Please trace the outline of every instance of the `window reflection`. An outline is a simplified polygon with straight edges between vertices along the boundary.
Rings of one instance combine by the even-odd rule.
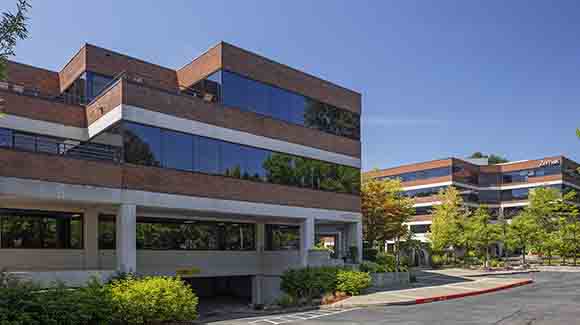
[[[306,127],[317,129],[325,132],[358,140],[360,136],[360,115],[355,113],[329,105],[293,92],[250,79],[229,71],[218,71],[209,77],[190,87],[196,96],[202,97],[206,100],[219,101],[226,106],[234,107]]]
[[[137,217],[136,240],[137,249],[152,250],[255,250],[255,224],[209,221],[177,219],[153,218]],[[99,249],[115,249],[115,216],[99,216]]]
[[[266,150],[188,134],[164,130],[153,127],[126,122],[124,126],[125,161],[131,163],[152,166],[158,166],[225,176],[249,180],[338,192],[347,193],[358,193],[360,188],[360,170],[355,168]]]
[[[378,179],[399,179],[403,182],[405,182],[431,178],[442,177],[451,175],[451,166],[447,167],[443,167],[423,170],[412,172],[404,173],[396,175],[384,176]]]
[[[266,250],[296,250],[300,249],[300,226],[278,225],[266,225]]]
[[[55,249],[82,249],[83,245],[82,218],[81,214],[41,211],[0,209],[0,235],[1,239],[0,244],[0,248],[27,248],[42,249],[46,248]]]

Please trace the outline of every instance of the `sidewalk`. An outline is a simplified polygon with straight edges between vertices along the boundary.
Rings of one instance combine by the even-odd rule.
[[[437,301],[453,299],[481,294],[507,289],[532,283],[532,279],[487,278],[483,278],[473,281],[469,281],[437,286],[419,288],[403,290],[378,292],[349,298],[335,303],[329,306],[336,308],[336,307],[347,308],[373,306],[402,305],[408,305],[419,304]]]
[[[427,273],[466,278],[474,277],[493,276],[505,275],[526,274],[541,271],[536,268],[530,269],[517,269],[505,271],[490,271],[472,270],[457,268],[453,268],[449,269],[427,270],[421,270],[421,272]]]

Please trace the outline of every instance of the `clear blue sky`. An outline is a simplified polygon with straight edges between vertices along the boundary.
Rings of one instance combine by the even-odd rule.
[[[580,141],[575,138],[574,131],[580,124],[580,1],[409,1],[216,1],[116,1],[110,0],[88,1],[71,0],[47,1],[34,0],[31,15],[31,38],[18,45],[16,60],[58,71],[85,41],[173,68],[180,67],[221,39],[363,93],[363,169],[369,169],[451,156],[465,156],[474,151],[494,152],[515,160],[562,154],[580,161]],[[2,0],[0,11],[12,8],[16,0]]]

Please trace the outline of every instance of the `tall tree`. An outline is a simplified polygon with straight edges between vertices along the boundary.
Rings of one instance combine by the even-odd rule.
[[[500,240],[502,231],[500,225],[490,223],[490,215],[487,207],[482,204],[467,221],[468,227],[466,232],[468,233],[471,240],[471,244],[476,250],[484,259],[483,264],[486,268],[488,266],[489,254],[489,250],[490,246]]]
[[[406,223],[414,212],[413,204],[413,200],[403,195],[400,180],[389,180],[363,179],[361,188],[361,192],[363,223],[363,235],[365,240],[372,248],[378,244],[384,247],[385,241],[393,239],[395,243],[398,264],[400,260],[400,253],[401,249],[400,244],[401,238],[406,235],[407,228]]]
[[[7,58],[15,54],[15,47],[18,40],[22,40],[28,37],[28,31],[27,22],[28,18],[26,15],[30,5],[27,0],[18,0],[16,14],[9,11],[2,13],[2,18],[0,21],[0,80],[5,80],[7,76],[6,73],[6,62]],[[2,117],[4,108],[4,99],[0,97],[0,117]]]
[[[25,40],[28,36],[28,28],[27,23],[28,19],[27,14],[30,5],[27,0],[18,0],[16,13],[8,11],[3,13],[0,22],[0,80],[4,80],[6,77],[6,62],[7,58],[15,54],[15,48],[18,40]]]
[[[463,235],[468,212],[463,205],[463,200],[458,190],[451,186],[441,191],[438,195],[438,200],[442,203],[434,207],[433,219],[429,236],[432,248],[434,252],[441,253],[450,248],[454,248],[454,251],[465,243],[465,238]]]
[[[540,228],[536,219],[525,210],[514,218],[508,228],[507,238],[507,242],[509,246],[515,249],[520,249],[522,252],[522,261],[525,266],[526,260],[525,258],[529,248],[532,247],[538,238]]]
[[[469,158],[473,158],[477,159],[482,158],[487,158],[489,163],[490,164],[495,165],[493,164],[505,163],[509,161],[509,160],[504,157],[494,154],[490,154],[488,155],[481,152],[475,152],[471,155],[467,157]]]

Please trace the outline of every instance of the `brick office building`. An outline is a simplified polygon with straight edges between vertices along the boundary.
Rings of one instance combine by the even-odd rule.
[[[501,218],[510,219],[521,211],[528,203],[528,194],[530,190],[540,187],[551,187],[563,191],[574,190],[580,194],[580,175],[578,171],[579,164],[563,156],[556,156],[532,160],[518,161],[492,165],[488,164],[486,159],[468,159],[450,158],[406,165],[365,173],[371,177],[381,179],[400,179],[404,190],[404,194],[414,199],[416,212],[408,224],[419,241],[428,242],[427,234],[432,222],[432,208],[439,203],[437,194],[440,190],[453,185],[459,190],[466,206],[475,208],[482,204],[487,206],[493,219]]]
[[[0,126],[0,267],[42,280],[60,279],[78,282],[94,271],[105,273],[113,270],[134,271],[144,274],[187,274],[210,295],[219,290],[251,297],[256,304],[275,298],[280,273],[289,268],[317,264],[337,264],[356,246],[359,258],[362,247],[359,184],[361,156],[360,131],[361,95],[355,92],[222,42],[177,70],[167,68],[87,44],[59,72],[8,61],[8,80],[0,84],[0,95],[5,101]],[[319,238],[333,239],[336,260],[315,260],[309,250]]]

